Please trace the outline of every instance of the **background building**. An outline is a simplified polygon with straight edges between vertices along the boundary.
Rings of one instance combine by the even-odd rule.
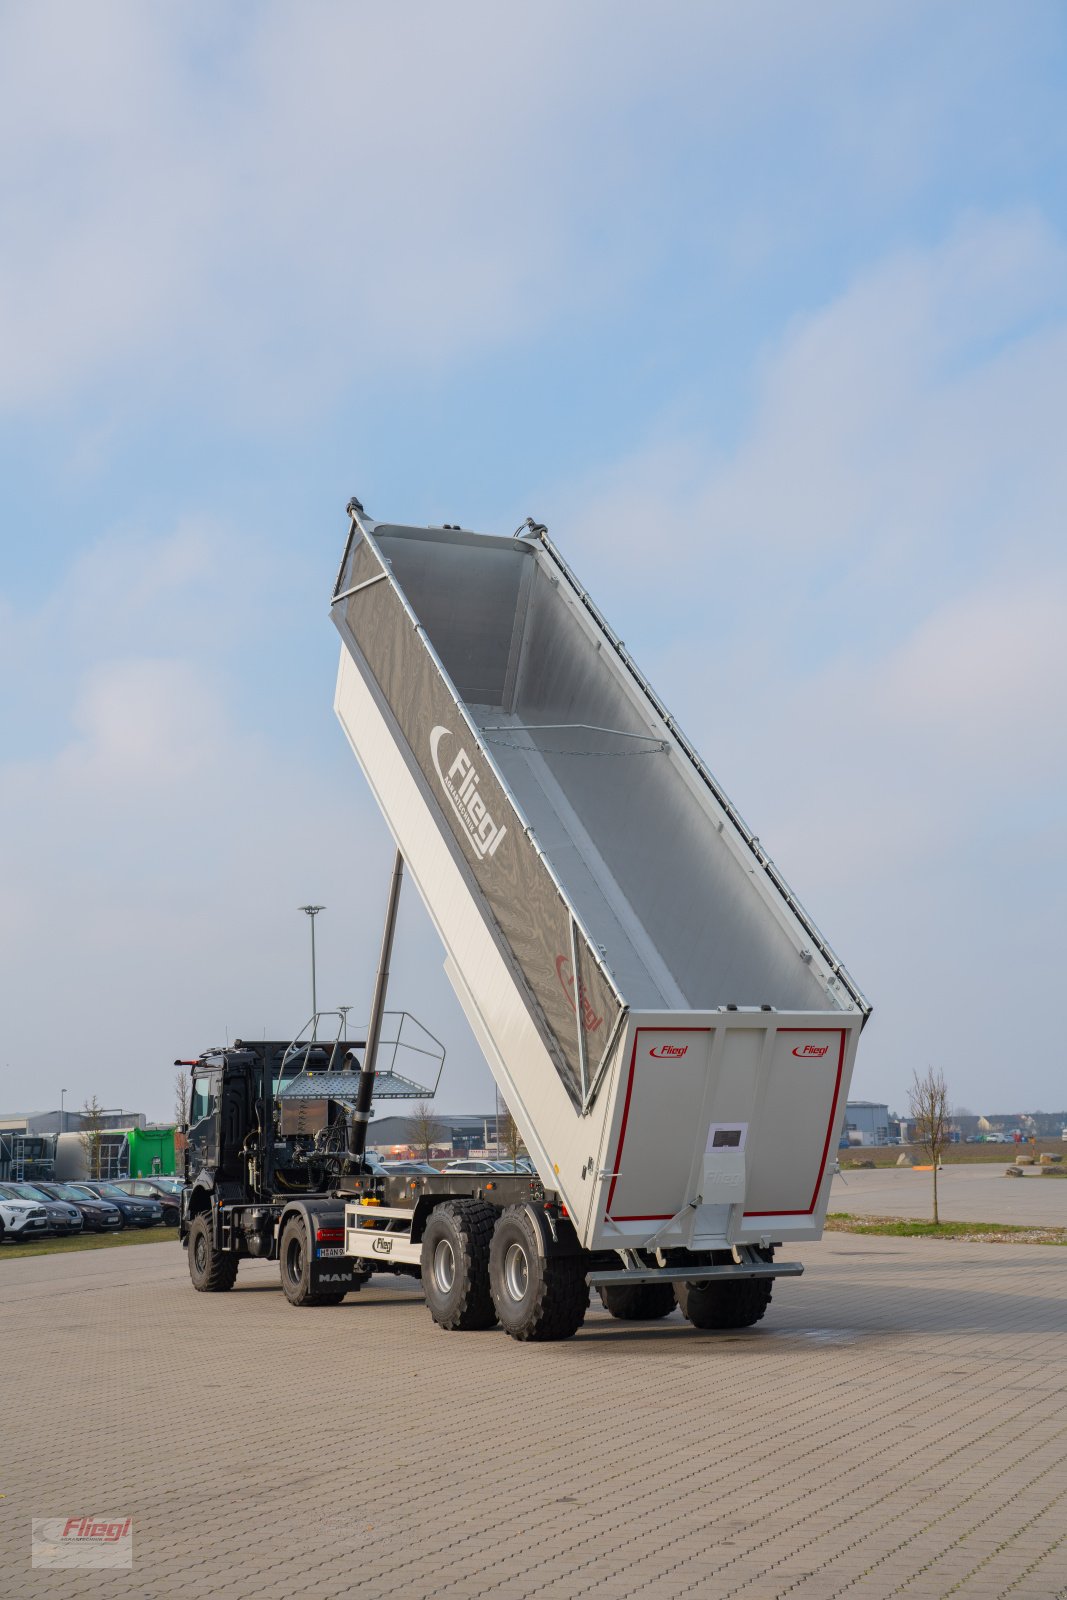
[[[495,1112],[482,1115],[433,1112],[439,1135],[432,1142],[434,1152],[456,1157],[497,1149],[497,1118]],[[367,1146],[382,1156],[407,1154],[410,1149],[415,1155],[422,1155],[416,1118],[400,1115],[390,1115],[374,1119],[368,1127]]]
[[[841,1142],[856,1145],[884,1145],[896,1142],[899,1137],[899,1124],[891,1124],[888,1105],[879,1103],[863,1101],[849,1101],[846,1106],[846,1116]],[[891,1131],[892,1126],[897,1132]]]

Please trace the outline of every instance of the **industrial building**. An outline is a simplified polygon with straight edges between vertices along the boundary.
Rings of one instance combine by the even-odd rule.
[[[434,1111],[433,1120],[440,1132],[431,1144],[436,1153],[458,1157],[497,1149],[498,1121],[495,1112],[482,1115],[441,1113]],[[368,1127],[367,1147],[385,1157],[410,1150],[421,1155],[416,1119],[398,1114],[375,1118]]]
[[[850,1145],[871,1146],[892,1144],[899,1141],[899,1121],[891,1120],[887,1104],[863,1101],[848,1101],[841,1142]]]
[[[90,1163],[89,1138],[90,1120],[83,1112],[60,1110],[0,1115],[0,1180],[19,1181],[38,1179],[68,1180],[88,1176]],[[149,1125],[145,1114],[110,1108],[95,1115],[98,1146],[92,1165],[101,1179],[176,1173],[174,1125]]]

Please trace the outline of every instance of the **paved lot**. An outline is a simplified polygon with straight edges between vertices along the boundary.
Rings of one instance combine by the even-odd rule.
[[[0,1505],[0,1597],[115,1597],[173,1600],[354,1596],[410,1600],[745,1597],[947,1597],[1046,1600],[1067,1593],[1067,1253],[1056,1249],[834,1236],[801,1251],[808,1273],[781,1286],[764,1323],[741,1334],[698,1334],[678,1318],[633,1328],[592,1311],[582,1334],[564,1346],[518,1347],[499,1333],[443,1334],[431,1324],[416,1287],[383,1278],[341,1307],[295,1311],[282,1300],[270,1266],[246,1263],[231,1295],[195,1296],[176,1245],[2,1263],[4,1463]],[[87,1514],[134,1518],[134,1572],[31,1572],[30,1518]]]
[[[1034,1168],[1023,1180],[1006,1178],[1005,1165],[945,1165],[938,1176],[939,1211],[943,1221],[989,1221],[1021,1225],[1067,1226],[1067,1179],[1042,1179]],[[885,1215],[929,1220],[932,1215],[932,1172],[892,1168],[867,1171],[849,1171],[833,1178],[830,1209],[860,1215]]]

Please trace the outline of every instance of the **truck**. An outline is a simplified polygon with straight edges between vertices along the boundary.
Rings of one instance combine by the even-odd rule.
[[[592,1288],[616,1318],[662,1318],[677,1306],[695,1328],[748,1327],[764,1315],[775,1281],[803,1270],[776,1252],[820,1237],[860,1032],[871,1006],[547,533],[529,518],[512,536],[375,522],[355,499],[330,610],[342,640],[334,709],[397,846],[366,1040],[311,1063],[289,1048],[269,1070],[250,1045],[195,1064],[194,1094],[216,1074],[216,1146],[188,1191],[181,1227],[196,1288],[230,1288],[243,1254],[278,1259],[284,1292],[298,1305],[340,1300],[382,1267],[419,1276],[433,1321],[450,1332],[501,1325],[517,1341],[567,1339],[581,1328]],[[366,1140],[398,897],[404,872],[412,878],[443,944],[446,972],[536,1169],[532,1174],[388,1174],[366,1158]],[[319,1124],[298,1138],[287,1103],[291,1080],[317,1091]]]

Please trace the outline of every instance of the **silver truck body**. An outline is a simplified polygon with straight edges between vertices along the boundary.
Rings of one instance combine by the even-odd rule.
[[[870,1007],[542,530],[511,538],[375,523],[353,501],[351,530],[331,609],[342,640],[336,711],[445,947],[447,972],[545,1186],[558,1192],[588,1250],[698,1250],[820,1236],[859,1033]]]

